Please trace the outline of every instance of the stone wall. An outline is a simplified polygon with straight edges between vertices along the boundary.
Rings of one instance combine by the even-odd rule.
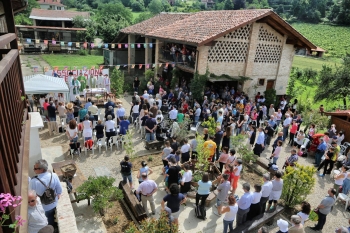
[[[294,46],[286,43],[287,38],[265,23],[253,23],[229,33],[215,40],[217,42],[212,46],[204,46],[198,47],[199,54],[198,65],[198,70],[200,74],[204,74],[209,67],[209,72],[218,75],[226,74],[235,77],[246,76],[253,79],[244,83],[243,89],[251,96],[255,95],[255,91],[265,92],[266,88],[267,80],[274,80],[277,93],[279,95],[285,94],[294,53]],[[265,79],[264,85],[258,85],[258,79]],[[253,88],[257,84],[257,89]]]
[[[56,208],[56,217],[58,224],[59,232],[79,233],[78,232],[75,216],[71,202],[69,195],[67,191],[66,183],[61,181],[62,191],[63,189],[62,194],[58,202],[58,204]]]

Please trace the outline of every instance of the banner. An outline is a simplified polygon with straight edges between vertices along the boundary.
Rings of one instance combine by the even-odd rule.
[[[131,68],[134,69],[135,68],[135,64],[131,65]]]
[[[37,39],[36,38],[35,43],[39,44],[37,43],[40,43],[40,41],[41,40]]]
[[[109,75],[109,69],[105,69],[101,70],[97,69],[90,69],[86,70],[78,69],[76,70],[49,70],[45,72],[45,75],[52,76],[54,76],[54,72],[55,73],[60,76],[60,77],[65,79],[66,83],[67,82],[69,74],[71,71],[73,74],[73,76],[77,76],[81,73],[82,75],[86,77],[90,77],[92,75],[98,77],[101,71],[103,75],[105,74]]]

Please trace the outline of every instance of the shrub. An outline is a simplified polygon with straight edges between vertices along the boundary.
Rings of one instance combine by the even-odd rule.
[[[240,155],[243,161],[249,163],[250,161],[254,162],[256,161],[258,156],[254,154],[251,148],[246,144],[247,136],[248,135],[242,134],[241,134],[237,136],[231,136],[231,139],[230,137],[232,147],[235,148],[237,154],[238,153]]]
[[[210,155],[208,149],[207,151],[204,147],[204,141],[203,137],[198,135],[196,139],[197,143],[197,159],[196,168],[199,170],[203,171],[207,171],[208,169],[209,163],[208,159]],[[201,179],[201,175],[200,175],[199,179],[195,178],[195,175],[194,178],[194,182],[196,182]],[[199,173],[201,174],[203,173]]]
[[[282,195],[281,199],[283,199],[285,205],[292,208],[299,204],[306,199],[307,195],[311,193],[316,181],[314,175],[316,168],[309,166],[305,166],[297,164],[295,168],[288,166],[286,169],[286,173],[283,177],[283,188]]]
[[[118,97],[122,96],[124,92],[123,93],[124,83],[124,75],[123,71],[122,71],[118,69],[113,69],[112,74],[110,76],[111,84],[111,88],[114,92],[115,91],[116,96]]]
[[[216,120],[212,117],[209,117],[207,121],[203,122],[202,125],[203,126],[206,128],[208,128],[208,131],[210,136],[214,136],[215,135],[217,126],[219,126],[220,123],[215,121]]]
[[[110,178],[106,176],[94,177],[90,176],[87,181],[77,188],[78,197],[76,199],[81,200],[89,198],[93,199],[92,204],[93,211],[96,213],[100,212],[103,215],[107,208],[111,208],[113,204],[109,201],[113,198],[120,201],[123,197],[122,191],[113,185],[114,181],[115,183],[115,178]]]
[[[87,50],[81,49],[79,49],[78,52],[79,55],[83,56],[87,56],[88,54]]]

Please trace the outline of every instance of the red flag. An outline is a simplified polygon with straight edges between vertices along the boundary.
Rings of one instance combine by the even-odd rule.
[[[118,44],[118,45],[119,50],[122,46],[121,44]]]
[[[102,65],[100,65],[99,68],[101,70],[105,67]]]
[[[142,66],[144,65],[140,64],[139,67],[139,69],[142,69]]]
[[[86,48],[87,48],[87,42],[84,42],[83,47]]]
[[[166,63],[165,65],[166,69],[168,67],[168,63]]]

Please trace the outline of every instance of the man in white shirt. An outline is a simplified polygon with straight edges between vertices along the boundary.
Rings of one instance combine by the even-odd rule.
[[[136,191],[137,195],[141,195],[141,198],[142,204],[148,216],[147,200],[148,201],[150,202],[151,209],[152,211],[152,215],[155,215],[155,204],[154,200],[153,195],[158,189],[157,185],[153,180],[149,180],[147,174],[148,173],[142,173],[141,175],[143,182],[141,183]]]
[[[264,184],[262,186],[262,195],[260,200],[261,208],[261,213],[264,213],[266,208],[266,204],[269,198],[270,194],[272,190],[272,182],[270,180],[270,175],[268,174],[264,174],[263,177]]]
[[[151,107],[152,105],[153,107],[153,104],[155,100],[152,95],[149,95],[149,101],[148,101]]]
[[[46,215],[45,217],[45,212],[42,205],[39,197],[37,197],[36,193],[34,190],[30,190],[28,194],[28,233],[36,233],[41,229],[48,225],[48,221]]]
[[[107,91],[107,93],[110,93],[111,92],[110,85],[110,79],[106,73],[104,76],[103,82],[104,86],[104,87]]]
[[[143,95],[142,96],[143,98],[149,100],[149,93],[148,95],[147,90],[145,90]]]
[[[288,113],[284,115],[286,116],[284,117],[286,117],[284,121],[283,122],[283,141],[285,141],[285,140],[288,136],[288,132],[290,124],[292,123],[292,119]]]
[[[172,109],[169,113],[169,119],[173,121],[176,121],[177,117],[178,111],[174,105]]]
[[[274,115],[275,111],[273,103],[272,105],[271,103],[268,113],[269,116]]]
[[[68,87],[69,85],[72,81],[74,77],[73,76],[73,72],[69,72],[69,74],[67,79]]]
[[[199,105],[200,104],[196,105],[196,110],[194,114],[195,115],[194,120],[194,122],[195,126],[196,126],[199,120],[201,112],[201,109]]]
[[[104,86],[104,82],[103,84],[104,78],[102,72],[101,72],[97,78],[96,87],[97,88],[103,88]]]
[[[260,155],[264,149],[265,145],[264,143],[265,141],[265,135],[263,131],[263,128],[261,127],[259,127],[258,131],[258,135],[256,143],[253,152],[254,150],[254,154],[259,156],[260,158]]]

